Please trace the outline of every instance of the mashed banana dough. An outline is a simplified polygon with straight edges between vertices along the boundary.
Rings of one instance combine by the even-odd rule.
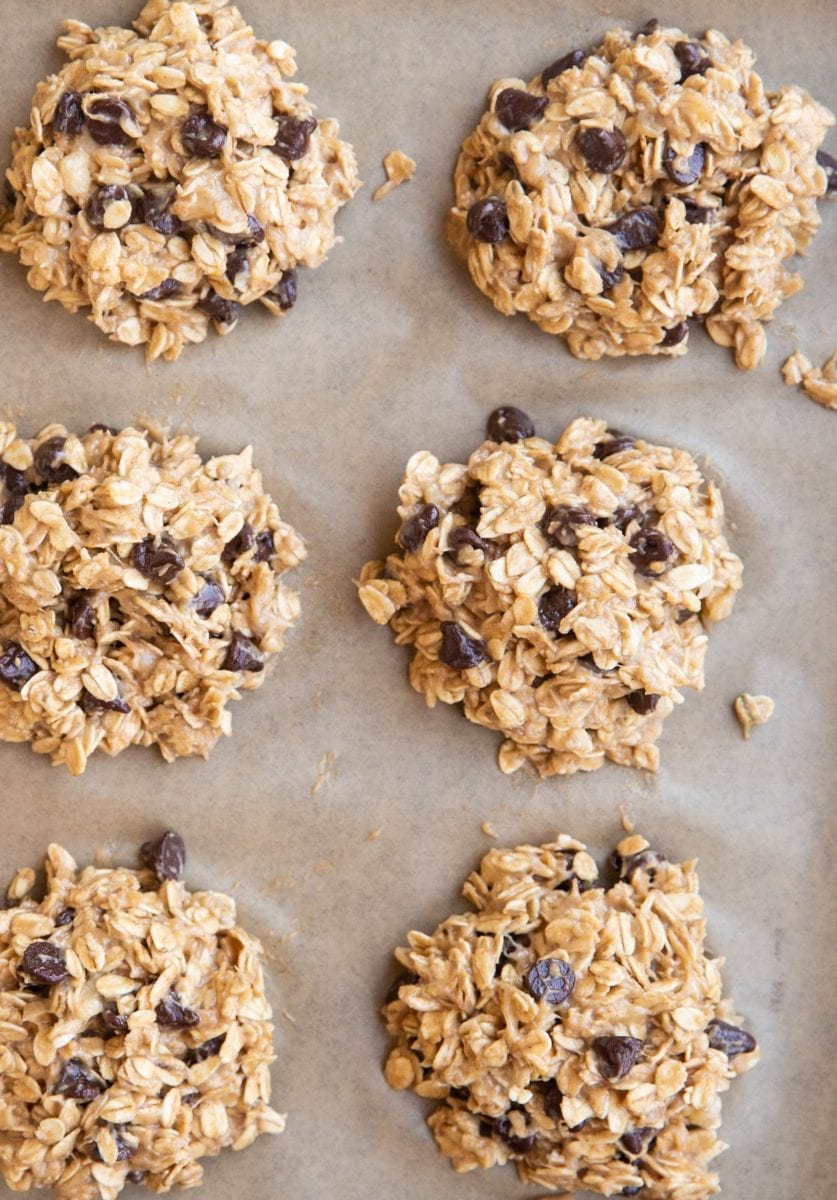
[[[498,765],[508,774],[528,760],[544,776],[596,769],[608,758],[625,765],[657,769],[662,722],[682,700],[681,688],[702,689],[707,638],[704,624],[729,616],[741,584],[742,564],[726,543],[722,497],[688,453],[607,429],[604,420],[576,419],[554,444],[536,435],[532,422],[521,410],[507,406],[491,414],[487,439],[465,463],[441,463],[427,450],[411,457],[400,492],[398,547],[386,560],[367,563],[361,574],[358,595],[373,621],[390,625],[398,643],[411,646],[410,682],[429,704],[462,704],[467,718],[503,734]]]
[[[60,72],[37,85],[29,128],[17,130],[8,178],[8,208],[0,223],[0,248],[17,254],[28,269],[28,283],[71,311],[90,308],[90,319],[113,340],[131,345],[145,344],[148,358],[176,359],[187,344],[203,341],[211,325],[222,335],[233,330],[245,306],[259,301],[278,317],[289,312],[305,284],[297,268],[319,266],[335,242],[335,214],[360,187],[352,148],[340,138],[336,120],[315,117],[304,85],[295,82],[295,51],[282,40],[259,41],[236,8],[219,0],[149,0],[131,30],[118,27],[93,29],[77,20],[67,21],[58,45],[70,59]]]
[[[439,1102],[428,1121],[438,1145],[458,1172],[514,1162],[522,1181],[558,1191],[590,1191],[607,1196],[640,1196],[645,1200],[703,1200],[720,1190],[711,1163],[725,1147],[718,1137],[722,1095],[733,1079],[759,1061],[756,1040],[739,1025],[730,1001],[722,998],[720,963],[705,952],[703,907],[694,862],[670,863],[638,835],[623,839],[611,861],[616,881],[609,887],[597,884],[598,866],[581,843],[563,834],[553,844],[491,850],[462,888],[472,910],[447,918],[431,935],[413,931],[395,956],[405,971],[383,1013],[395,1042],[384,1068],[389,1086]]]
[[[751,48],[712,29],[700,40],[653,22],[638,34],[614,28],[594,50],[572,49],[529,83],[517,78],[500,79],[491,87],[488,110],[464,144],[455,171],[455,197],[450,232],[478,287],[507,315],[524,312],[546,332],[564,335],[573,354],[593,360],[605,355],[682,354],[687,351],[691,319],[703,322],[715,343],[733,348],[738,367],[754,368],[765,356],[764,323],[803,282],[784,262],[807,247],[820,223],[815,200],[828,190],[830,157],[816,153],[834,116],[799,87],[791,85],[766,93]]]

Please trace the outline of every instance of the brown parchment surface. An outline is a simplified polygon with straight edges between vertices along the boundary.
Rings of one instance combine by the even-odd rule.
[[[459,884],[490,844],[479,824],[490,819],[504,845],[572,832],[602,858],[619,836],[617,805],[624,804],[643,833],[673,857],[699,856],[713,951],[727,956],[726,981],[762,1046],[763,1063],[726,1097],[721,1184],[730,1200],[830,1200],[836,1194],[834,965],[835,569],[834,500],[837,418],[780,381],[779,363],[798,345],[819,365],[836,346],[833,291],[837,206],[824,204],[824,227],[803,267],[805,290],[785,304],[770,327],[766,364],[747,375],[697,329],[684,359],[583,362],[527,321],[499,316],[450,255],[441,233],[458,145],[479,117],[492,79],[534,71],[617,23],[636,28],[653,15],[697,34],[712,25],[755,46],[768,87],[797,81],[835,109],[833,0],[584,4],[568,0],[247,0],[242,9],[261,35],[291,42],[314,101],[356,146],[366,187],[337,221],[344,240],[321,270],[301,274],[299,305],[281,326],[263,312],[247,312],[237,331],[148,371],[141,352],[111,345],[93,326],[26,289],[21,267],[5,255],[0,263],[0,406],[29,435],[53,419],[82,430],[97,420],[124,426],[143,414],[201,434],[205,453],[235,450],[250,442],[283,515],[309,539],[310,560],[297,575],[304,615],[264,688],[234,706],[234,734],[203,761],[165,766],[154,750],[94,758],[83,779],[72,779],[23,747],[0,746],[0,876],[36,861],[52,839],[88,862],[95,847],[131,863],[137,843],[171,825],[188,840],[190,885],[235,889],[242,922],[265,939],[277,1025],[276,1106],[290,1112],[286,1133],[209,1163],[202,1198],[262,1200],[534,1200],[510,1167],[457,1177],[433,1147],[419,1099],[389,1092],[379,1071],[387,1040],[375,1012],[393,974],[390,953],[409,928],[429,928],[457,908]],[[609,765],[593,775],[538,784],[524,773],[505,779],[495,767],[496,738],[449,709],[428,710],[406,682],[406,655],[360,609],[351,580],[367,557],[384,555],[393,533],[395,492],[408,455],[425,447],[444,460],[462,460],[482,437],[486,414],[500,402],[521,405],[548,436],[582,413],[697,453],[723,488],[746,583],[735,613],[712,633],[704,694],[689,697],[667,724],[656,778]],[[4,167],[12,126],[25,120],[35,81],[60,64],[53,44],[63,15],[97,24],[130,21],[139,6],[131,0],[1,0],[0,159]],[[416,178],[379,204],[370,203],[385,152],[397,146],[418,161]],[[730,706],[741,690],[773,696],[776,716],[745,743]]]

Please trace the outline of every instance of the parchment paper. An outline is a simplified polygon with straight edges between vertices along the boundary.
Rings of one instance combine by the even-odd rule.
[[[310,561],[298,575],[304,616],[265,687],[234,706],[234,735],[203,761],[166,766],[153,750],[95,759],[77,781],[20,747],[2,746],[1,876],[38,859],[50,839],[64,843],[84,862],[97,846],[130,863],[140,841],[172,825],[188,839],[190,885],[234,887],[243,922],[266,939],[278,1029],[275,1102],[290,1113],[286,1134],[209,1163],[203,1200],[326,1200],[529,1200],[540,1192],[520,1185],[512,1167],[458,1177],[434,1148],[419,1099],[389,1092],[379,1071],[387,1042],[376,1011],[393,973],[390,952],[409,928],[429,928],[456,909],[460,883],[490,845],[479,824],[491,819],[504,845],[571,831],[602,857],[619,837],[617,804],[624,804],[643,832],[671,856],[699,856],[713,950],[727,956],[726,981],[763,1048],[763,1061],[726,1098],[721,1182],[731,1200],[830,1200],[835,1194],[834,860],[837,848],[830,790],[835,762],[834,481],[837,417],[781,383],[778,364],[799,344],[818,365],[835,346],[833,277],[837,208],[823,204],[825,224],[804,267],[805,291],[784,305],[770,328],[767,363],[748,375],[697,329],[685,359],[583,363],[524,319],[501,318],[451,257],[440,234],[457,148],[482,111],[487,87],[499,75],[530,75],[575,45],[593,44],[613,24],[640,27],[652,14],[698,33],[713,25],[754,45],[768,87],[797,81],[835,108],[831,0],[693,0],[663,5],[509,0],[244,0],[243,9],[263,36],[284,38],[299,50],[300,75],[323,114],[336,115],[356,147],[367,186],[338,222],[345,239],[322,270],[301,275],[299,304],[281,328],[265,313],[246,313],[237,331],[147,372],[141,352],[110,345],[95,328],[27,290],[21,268],[6,255],[0,262],[0,403],[29,435],[52,419],[83,429],[96,419],[123,425],[144,414],[202,434],[206,453],[234,450],[249,442],[284,515],[309,539]],[[395,492],[406,460],[419,447],[459,461],[481,440],[488,411],[506,401],[525,407],[545,436],[583,413],[699,453],[724,489],[735,545],[745,561],[745,588],[733,616],[711,633],[705,693],[689,698],[667,724],[656,778],[609,765],[593,775],[538,784],[523,773],[505,779],[495,767],[496,738],[450,709],[428,710],[406,682],[406,655],[362,613],[351,580],[367,557],[384,555],[394,531]],[[60,64],[53,45],[62,16],[128,23],[140,0],[3,0],[2,162],[14,123],[24,123],[35,81]],[[379,204],[370,203],[385,153],[396,146],[418,160],[416,179]],[[775,718],[745,743],[730,706],[742,689],[775,697]]]

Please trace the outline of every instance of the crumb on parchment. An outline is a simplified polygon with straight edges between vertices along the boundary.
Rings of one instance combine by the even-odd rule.
[[[800,386],[807,395],[822,406],[837,411],[837,351],[833,352],[821,368],[814,367],[810,359],[797,348],[783,364],[781,369],[784,381],[789,386]]]
[[[753,696],[745,692],[740,694],[735,700],[733,706],[735,714],[742,727],[744,739],[749,739],[751,727],[766,723],[773,714],[775,706],[774,701],[766,695]]]
[[[378,201],[383,199],[403,183],[409,181],[416,172],[416,162],[402,151],[398,150],[392,150],[385,156],[383,163],[387,176],[387,181],[378,187],[372,197],[373,201]]]

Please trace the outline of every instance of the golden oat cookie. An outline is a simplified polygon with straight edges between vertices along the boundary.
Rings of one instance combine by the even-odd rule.
[[[335,215],[360,186],[352,147],[339,139],[339,125],[332,118],[316,118],[304,85],[295,81],[295,51],[282,40],[258,40],[236,7],[219,0],[149,0],[131,30],[113,26],[95,29],[69,19],[58,43],[70,62],[37,86],[29,128],[16,130],[7,191],[12,206],[0,215],[0,248],[20,256],[30,285],[73,312],[90,308],[90,319],[114,341],[145,346],[148,358],[176,359],[187,344],[203,342],[211,325],[222,335],[234,329],[243,307],[259,301],[277,316],[283,316],[297,300],[300,267],[318,267],[335,243]]]
[[[270,1107],[270,1066],[275,1060],[270,1006],[265,996],[260,943],[237,924],[235,900],[215,891],[190,892],[182,881],[186,855],[180,835],[169,832],[141,848],[142,869],[86,867],[80,870],[66,849],[50,844],[45,860],[46,884],[42,900],[35,897],[35,871],[19,869],[0,905],[0,1171],[12,1191],[53,1188],[59,1200],[115,1200],[126,1183],[141,1183],[157,1194],[202,1183],[202,1159],[226,1148],[245,1149],[262,1133],[281,1133],[286,1118]]]
[[[546,332],[565,336],[571,353],[582,358],[647,354],[682,355],[687,351],[691,318],[702,322],[715,343],[733,348],[738,367],[757,367],[766,352],[764,327],[782,301],[802,287],[801,277],[786,268],[786,260],[806,249],[820,224],[815,201],[833,186],[833,158],[817,151],[835,116],[794,84],[769,93],[754,68],[754,51],[712,29],[699,40],[653,21],[639,35],[614,28],[593,51],[571,50],[527,84],[519,78],[500,78],[490,89],[488,110],[465,141],[455,169],[455,200],[448,233],[466,259],[474,282],[503,314],[525,313]]]
[[[704,950],[705,922],[694,861],[670,863],[637,834],[624,838],[612,859],[613,885],[598,884],[598,867],[582,843],[562,834],[552,844],[491,850],[462,888],[472,910],[449,917],[431,933],[412,932],[394,955],[404,971],[382,1013],[394,1042],[384,1068],[389,1086],[438,1102],[428,1121],[439,1148],[459,1172],[514,1162],[521,1180],[553,1190],[660,1200],[703,1200],[720,1190],[712,1162],[725,1147],[719,1139],[721,1096],[732,1080],[759,1061],[756,1039],[739,1025],[730,1000],[722,997],[721,962]]]
[[[299,619],[299,599],[283,582],[283,575],[306,558],[305,545],[292,527],[283,521],[252,462],[252,448],[203,461],[195,437],[131,428],[119,431],[96,424],[81,438],[54,424],[27,441],[8,422],[0,425],[0,741],[29,742],[34,750],[79,775],[97,748],[112,756],[131,745],[156,746],[168,762],[184,755],[207,755],[221,735],[232,731],[228,702],[263,684],[267,662],[283,649],[284,633]]]
[[[518,408],[503,407],[489,417],[488,436],[466,463],[442,463],[427,450],[410,458],[399,494],[397,549],[384,560],[366,563],[359,579],[359,598],[374,621],[390,625],[398,643],[411,647],[410,682],[432,708],[436,703],[461,704],[468,719],[502,734],[498,765],[507,774],[529,761],[544,776],[594,770],[607,759],[654,771],[660,759],[656,744],[664,720],[683,699],[681,688],[703,689],[708,624],[731,614],[743,567],[726,542],[722,497],[686,451],[657,445],[608,429],[604,420],[575,419],[554,444],[536,435],[531,419]]]

